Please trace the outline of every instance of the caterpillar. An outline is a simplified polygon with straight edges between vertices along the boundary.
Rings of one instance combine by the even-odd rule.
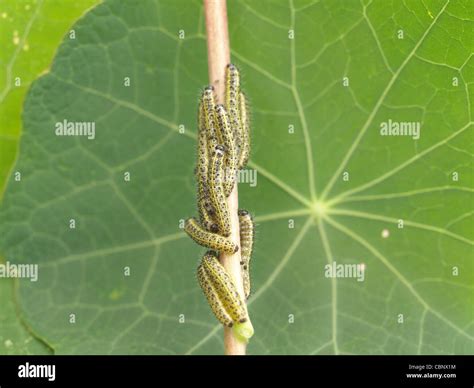
[[[254,225],[252,217],[248,211],[244,210],[239,210],[238,213],[240,230],[241,264],[244,292],[247,300],[250,295],[251,291],[250,270],[250,262],[252,254],[253,249],[254,233]]]
[[[238,103],[240,92],[240,76],[239,71],[235,65],[229,64],[226,69],[225,96],[225,107],[229,113],[231,125],[234,135],[235,142],[238,150],[238,154],[240,154],[241,136],[241,126],[239,112],[239,101]]]
[[[219,136],[216,126],[215,107],[215,103],[214,88],[211,86],[207,86],[204,90],[202,94],[203,109],[205,125],[207,135],[208,153],[211,154],[216,146],[220,143],[218,136]]]
[[[203,228],[195,218],[190,218],[186,220],[184,228],[185,232],[196,242],[201,245],[215,250],[222,251],[226,253],[233,254],[237,252],[239,248],[238,246],[228,239],[216,233],[209,232]]]
[[[201,225],[208,231],[214,233],[218,233],[219,228],[212,215],[215,214],[214,211],[210,205],[208,197],[205,193],[203,194],[199,193],[197,203],[198,201],[198,211]]]
[[[214,213],[211,205],[210,207],[208,184],[208,168],[209,162],[207,144],[206,121],[203,99],[201,98],[199,105],[198,112],[198,161],[196,171],[196,175],[198,183],[198,196],[197,200],[198,204],[198,209],[200,221],[205,229],[214,233],[218,232],[218,227],[212,216]]]
[[[240,340],[247,341],[253,334],[253,328],[249,320],[245,304],[237,290],[235,285],[223,266],[218,260],[215,252],[208,251],[203,257],[197,271],[198,281],[207,299],[216,318],[224,325],[228,327],[233,327],[234,332]]]
[[[245,94],[241,92],[239,100],[239,108],[241,127],[242,130],[241,135],[240,153],[239,157],[238,168],[241,169],[245,167],[248,161],[250,153],[250,116],[249,116],[247,100]]]
[[[203,265],[199,265],[197,272],[197,275],[199,284],[204,293],[213,312],[219,322],[228,327],[233,327],[233,321],[227,312],[222,302],[217,294],[214,289],[211,281]]]
[[[212,287],[214,294],[221,303],[227,313],[233,322],[237,322],[244,323],[247,319],[247,314],[242,300],[233,282],[222,265],[218,260],[214,252],[207,252],[202,259],[200,266],[205,273],[208,281],[207,285]]]
[[[219,231],[224,237],[228,237],[231,231],[229,210],[223,186],[224,172],[223,160],[224,158],[224,147],[221,145],[217,145],[212,153],[209,174],[209,185],[210,197],[215,213],[216,220],[219,227]]]
[[[199,103],[198,112],[198,153],[197,176],[199,183],[207,183],[207,176],[208,156],[207,143],[206,122],[206,118],[203,99],[202,96]]]
[[[230,125],[229,116],[223,105],[216,105],[216,115],[218,126],[225,149],[225,156],[224,160],[226,168],[225,172],[225,180],[223,184],[226,197],[229,196],[234,186],[236,178],[238,163],[238,157],[233,132]]]

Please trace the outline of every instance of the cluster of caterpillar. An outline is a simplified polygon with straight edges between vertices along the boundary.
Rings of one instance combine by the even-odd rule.
[[[205,254],[198,268],[198,281],[217,319],[225,326],[232,327],[241,338],[247,339],[253,334],[253,329],[248,327],[247,311],[232,279],[218,260],[218,251],[232,254],[238,251],[239,246],[229,239],[231,232],[230,212],[227,201],[236,183],[238,171],[246,166],[250,152],[250,129],[247,99],[240,89],[240,74],[236,66],[229,64],[226,70],[225,105],[216,104],[213,86],[206,87],[202,93],[199,103],[198,114],[198,158],[195,172],[198,185],[197,203],[199,219],[193,218],[186,220],[184,230],[195,242],[212,250]],[[241,261],[245,298],[250,296],[250,282],[249,267],[253,243],[253,223],[251,215],[246,210],[239,210]]]

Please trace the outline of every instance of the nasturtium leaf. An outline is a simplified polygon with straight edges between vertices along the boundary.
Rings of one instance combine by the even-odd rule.
[[[472,16],[468,1],[392,2],[372,1],[230,1],[228,10],[232,57],[242,70],[244,86],[253,107],[251,170],[257,170],[257,181],[250,174],[239,186],[239,203],[257,217],[256,247],[252,261],[253,294],[248,303],[255,331],[248,348],[250,354],[357,354],[472,353],[474,349],[472,303],[474,274],[472,260],[472,97],[473,68]],[[183,219],[196,214],[194,172],[197,96],[207,81],[206,50],[201,2],[161,0],[127,1],[109,0],[96,7],[75,25],[77,39],[62,42],[50,72],[36,81],[30,89],[24,110],[24,133],[18,165],[25,179],[10,183],[0,215],[0,250],[13,262],[39,263],[39,282],[21,281],[19,292],[20,307],[27,323],[50,344],[56,353],[199,354],[222,353],[222,329],[213,318],[194,276],[202,251],[179,229]],[[95,136],[55,136],[56,124],[65,121],[95,124]],[[358,277],[328,277],[326,265],[358,265]],[[381,135],[382,126],[397,123],[410,132],[410,136]]]

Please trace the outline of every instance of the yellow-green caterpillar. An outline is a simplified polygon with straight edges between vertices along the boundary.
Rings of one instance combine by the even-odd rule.
[[[208,153],[211,154],[216,146],[220,144],[218,131],[217,130],[217,124],[215,114],[215,103],[214,88],[211,86],[209,86],[204,89],[202,96],[203,108],[205,120],[205,124],[207,135]]]
[[[241,137],[241,131],[242,133],[239,111],[240,84],[240,75],[239,71],[235,65],[229,64],[226,69],[225,86],[225,107],[229,114],[231,125],[234,135],[235,143],[237,147],[238,156],[240,155]]]
[[[213,233],[217,233],[219,228],[213,216],[215,214],[214,210],[210,204],[209,197],[206,190],[200,188],[197,201],[198,203],[198,211],[201,225],[208,231]]]
[[[229,237],[231,230],[229,210],[223,186],[224,174],[224,147],[221,145],[216,145],[210,158],[209,183],[209,187],[211,203],[215,211],[215,216],[219,229],[219,233],[225,237]]]
[[[241,139],[239,160],[238,164],[238,168],[241,169],[245,167],[248,161],[250,153],[250,119],[248,106],[247,101],[245,94],[241,92],[239,98],[239,108],[241,127]]]
[[[185,232],[196,242],[201,245],[209,248],[227,253],[232,254],[238,251],[238,246],[228,239],[216,233],[209,232],[203,228],[195,218],[190,218],[186,220],[184,228]]]
[[[206,122],[206,118],[203,100],[202,96],[199,103],[198,114],[198,159],[196,175],[197,174],[198,183],[207,183],[208,165],[209,164],[208,157],[207,143]]]
[[[197,274],[199,283],[217,319],[224,325],[228,327],[233,327],[234,332],[240,340],[247,341],[253,334],[253,328],[248,318],[246,307],[232,280],[218,260],[214,252],[210,251],[204,255],[198,268]]]
[[[203,265],[199,265],[197,272],[198,281],[203,291],[214,314],[218,320],[220,322],[225,326],[229,327],[233,327],[233,320],[227,312],[222,302],[219,298],[218,294],[214,290],[213,284],[206,271]]]
[[[253,249],[254,233],[254,225],[252,217],[248,211],[244,210],[238,210],[239,221],[240,231],[241,267],[243,281],[244,293],[247,300],[251,292],[250,269],[250,262],[252,254]]]
[[[216,116],[221,139],[222,138],[225,149],[225,156],[224,160],[225,166],[225,181],[223,182],[224,192],[227,198],[229,196],[234,186],[236,178],[238,165],[238,158],[236,146],[232,129],[230,125],[229,116],[223,105],[216,105]]]
[[[196,171],[196,176],[198,183],[198,196],[197,200],[198,204],[198,209],[200,221],[205,229],[214,233],[218,231],[218,226],[213,217],[214,212],[210,204],[208,182],[208,172],[209,162],[207,142],[206,118],[203,100],[201,96],[198,113],[198,121],[199,125],[198,132],[198,161]]]

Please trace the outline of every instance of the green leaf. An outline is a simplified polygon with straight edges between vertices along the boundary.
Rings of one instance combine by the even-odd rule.
[[[252,265],[253,293],[248,304],[255,332],[248,349],[251,354],[300,354],[355,353],[359,354],[472,353],[474,349],[471,303],[474,274],[472,262],[472,86],[474,75],[472,24],[468,1],[388,2],[328,1],[228,2],[233,61],[242,68],[244,86],[253,106],[253,150],[250,168],[258,171],[257,185],[239,184],[239,203],[257,217],[257,240]],[[75,25],[77,40],[64,40],[50,73],[33,83],[25,105],[22,151],[17,168],[24,176],[21,182],[11,182],[0,215],[1,249],[10,261],[40,263],[39,282],[21,281],[19,297],[25,320],[59,353],[149,353],[174,354],[223,353],[222,328],[215,322],[195,279],[195,269],[202,251],[179,230],[180,220],[196,213],[193,177],[197,97],[207,80],[204,22],[200,2],[152,1],[110,1],[95,8]],[[95,122],[95,138],[55,136],[55,123],[63,120]],[[421,123],[421,137],[379,135],[381,123],[389,121]],[[364,278],[327,278],[325,264],[364,264]],[[185,31],[185,39],[178,39],[179,30]],[[124,86],[124,78],[130,77],[130,87]]]
[[[88,0],[74,1],[40,0],[36,2],[8,0],[2,2],[0,6],[0,66],[2,70],[0,74],[0,115],[1,119],[0,136],[0,202],[3,196],[6,184],[16,157],[21,128],[21,112],[24,99],[29,86],[40,74],[47,71],[54,52],[66,31],[71,25],[85,10],[98,1]],[[0,316],[4,325],[0,333],[0,354],[13,352],[18,353],[38,353],[49,352],[47,348],[42,347],[42,343],[34,340],[17,319],[12,295],[13,281],[9,280],[1,280],[0,285],[1,302],[0,307]]]

